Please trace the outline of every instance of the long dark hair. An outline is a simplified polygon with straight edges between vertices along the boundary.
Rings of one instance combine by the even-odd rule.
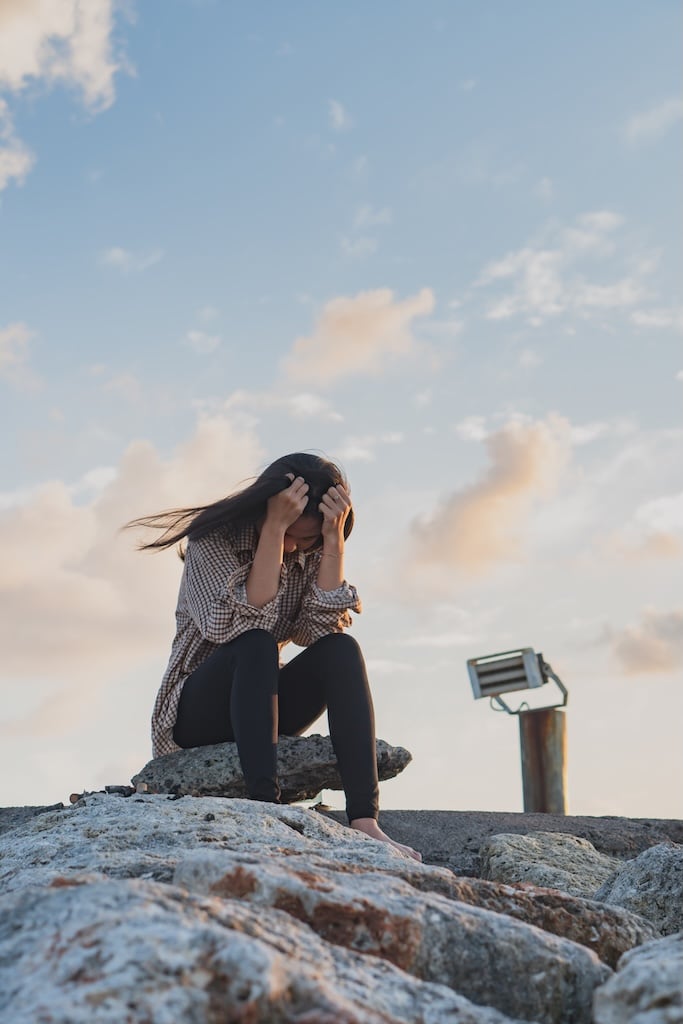
[[[303,477],[309,487],[307,504],[301,514],[314,517],[322,524],[322,516],[318,507],[324,494],[331,486],[339,484],[348,489],[346,477],[337,465],[319,456],[306,453],[293,453],[280,458],[271,464],[250,484],[239,491],[207,505],[171,510],[138,518],[126,524],[126,528],[143,526],[163,531],[160,537],[138,546],[140,550],[167,549],[187,538],[193,540],[225,527],[237,528],[254,523],[266,514],[268,499],[288,487],[292,482],[288,474]],[[348,537],[353,527],[354,516],[352,507],[345,522],[344,536]],[[321,546],[321,539],[314,547]]]

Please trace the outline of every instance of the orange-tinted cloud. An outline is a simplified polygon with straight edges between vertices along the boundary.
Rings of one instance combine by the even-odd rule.
[[[313,334],[296,340],[291,352],[282,363],[288,376],[299,381],[325,384],[344,376],[362,373],[378,373],[392,357],[410,355],[416,348],[411,329],[413,318],[430,313],[434,306],[434,295],[430,289],[424,288],[416,295],[402,301],[395,300],[393,292],[387,288],[360,293],[353,297],[339,297],[326,304],[318,321]]]
[[[224,416],[202,419],[191,439],[165,460],[149,441],[136,441],[126,450],[114,476],[89,503],[78,504],[64,482],[49,482],[19,504],[11,505],[0,514],[0,643],[5,673],[15,677],[88,678],[92,687],[102,686],[106,671],[133,666],[141,657],[164,656],[173,636],[173,613],[182,565],[173,552],[154,554],[136,551],[137,535],[119,528],[132,517],[211,501],[229,492],[257,470],[263,454],[251,433],[236,430]]]
[[[613,653],[625,673],[632,675],[646,673],[659,673],[675,671],[683,667],[683,609],[678,609],[668,612],[660,612],[653,609],[646,609],[642,615],[640,623],[611,633],[610,637]]]
[[[502,561],[518,558],[523,549],[525,523],[535,502],[552,494],[567,460],[570,444],[568,423],[558,417],[549,417],[546,421],[527,423],[513,421],[485,439],[490,465],[482,479],[445,497],[430,516],[411,525],[415,565],[440,565],[460,569],[472,574],[483,572]]]

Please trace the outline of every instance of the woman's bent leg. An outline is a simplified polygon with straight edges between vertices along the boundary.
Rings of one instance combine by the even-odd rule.
[[[330,733],[346,797],[346,808],[349,821],[360,818],[378,818],[378,788],[374,712],[363,656],[356,641],[345,633],[332,633],[320,639],[281,669],[279,690],[280,732],[285,735],[295,735],[304,731],[322,712],[327,704]]]
[[[252,798],[277,802],[280,793],[276,778],[277,762],[277,724],[278,650],[274,638],[267,631],[256,629],[242,634],[234,640],[217,648],[185,681],[181,695],[174,735],[175,741],[182,747],[199,746],[228,741],[236,741],[248,793]]]

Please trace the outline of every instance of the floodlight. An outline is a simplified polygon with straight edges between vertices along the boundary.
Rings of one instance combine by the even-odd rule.
[[[556,683],[562,694],[562,702],[546,706],[553,707],[566,706],[568,698],[568,692],[556,674],[540,653],[536,654],[532,647],[525,647],[467,660],[468,673],[475,699],[488,697],[496,710],[504,710],[511,714],[518,714],[530,707],[524,701],[517,710],[512,710],[500,695],[509,692],[541,688],[551,679]]]
[[[566,785],[566,718],[563,709],[568,700],[568,691],[541,653],[536,653],[531,647],[525,647],[467,660],[467,668],[475,700],[487,696],[494,710],[506,712],[519,718],[524,811],[567,814]],[[525,700],[514,711],[501,696],[515,691],[538,690],[550,681],[554,681],[563,697],[560,702],[532,708]]]

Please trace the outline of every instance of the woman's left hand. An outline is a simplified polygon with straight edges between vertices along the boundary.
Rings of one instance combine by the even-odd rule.
[[[329,488],[322,498],[319,509],[323,516],[322,533],[324,549],[335,547],[339,550],[343,550],[344,536],[344,526],[351,509],[350,495],[342,485],[338,484]]]

